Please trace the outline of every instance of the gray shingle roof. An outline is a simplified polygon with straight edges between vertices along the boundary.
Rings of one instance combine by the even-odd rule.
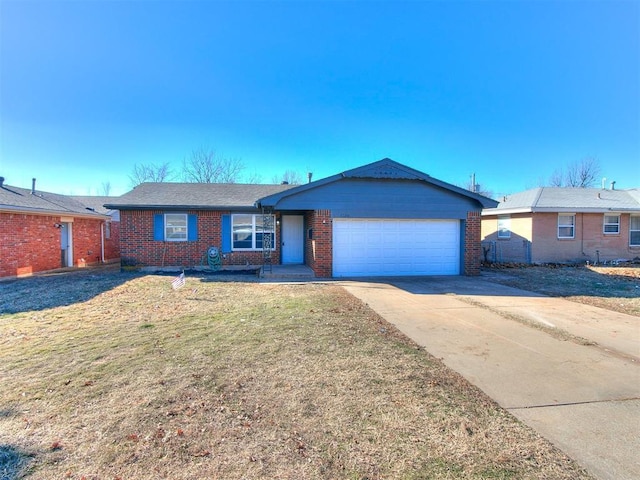
[[[111,196],[80,196],[72,195],[71,197],[84,205],[89,209],[101,214],[111,216],[115,220],[119,220],[119,213],[117,210],[104,208],[104,205],[119,197]]]
[[[31,189],[26,189],[3,184],[0,188],[0,211],[5,211],[26,213],[63,215],[104,218],[104,216],[92,210],[88,209],[86,205],[70,196],[40,191],[36,190],[33,194]]]
[[[595,188],[546,187],[540,187],[504,197],[497,208],[487,209],[482,212],[486,215],[505,213],[532,212],[557,212],[561,211],[598,212],[617,211],[622,212],[629,211],[640,212],[640,195],[637,189],[629,190],[610,190]]]
[[[294,187],[294,185],[236,184],[202,183],[183,183],[163,182],[161,183],[142,183],[129,192],[119,197],[113,198],[109,203],[105,204],[106,208],[123,210],[134,209],[174,208],[189,209],[206,209],[255,208],[256,200]]]

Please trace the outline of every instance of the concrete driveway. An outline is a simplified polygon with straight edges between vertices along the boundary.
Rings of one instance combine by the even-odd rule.
[[[420,277],[358,280],[340,282],[344,287],[432,354],[480,388],[498,403],[573,458],[598,479],[640,479],[640,317],[630,316],[495,284],[481,278],[457,277]]]

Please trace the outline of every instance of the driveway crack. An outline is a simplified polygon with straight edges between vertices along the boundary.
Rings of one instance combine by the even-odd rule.
[[[573,402],[554,403],[535,405],[523,406],[505,407],[508,411],[517,410],[523,410],[544,408],[583,405],[606,403],[617,403],[640,400],[640,397],[629,397],[625,398],[613,399],[600,400],[596,400]]]

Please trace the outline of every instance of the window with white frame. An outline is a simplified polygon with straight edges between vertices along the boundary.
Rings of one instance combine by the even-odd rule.
[[[559,239],[570,239],[574,238],[575,234],[575,214],[558,214],[558,232],[557,234]]]
[[[511,232],[510,221],[511,219],[509,215],[498,215],[498,226],[497,224],[498,235],[497,233],[498,238],[507,239],[511,237]]]
[[[633,215],[630,217],[629,236],[629,246],[640,246],[640,215]]]
[[[603,233],[606,234],[620,234],[620,215],[612,215],[604,214]]]
[[[187,237],[188,225],[187,214],[165,214],[164,224],[165,236],[165,241],[187,241],[188,235]]]
[[[111,223],[112,222],[109,221],[105,222],[105,237],[106,239],[110,239],[111,237]]]
[[[275,233],[274,228],[275,224],[274,217],[270,215],[267,227],[265,228],[264,216],[259,214],[235,214],[231,216],[232,228],[232,246],[233,250],[262,250],[265,235],[271,235],[271,249],[275,249]]]

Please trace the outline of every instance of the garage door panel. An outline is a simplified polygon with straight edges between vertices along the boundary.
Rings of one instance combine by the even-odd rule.
[[[407,220],[385,219],[334,219],[333,260],[334,276],[395,275],[458,275],[460,268],[460,225],[458,220]]]

